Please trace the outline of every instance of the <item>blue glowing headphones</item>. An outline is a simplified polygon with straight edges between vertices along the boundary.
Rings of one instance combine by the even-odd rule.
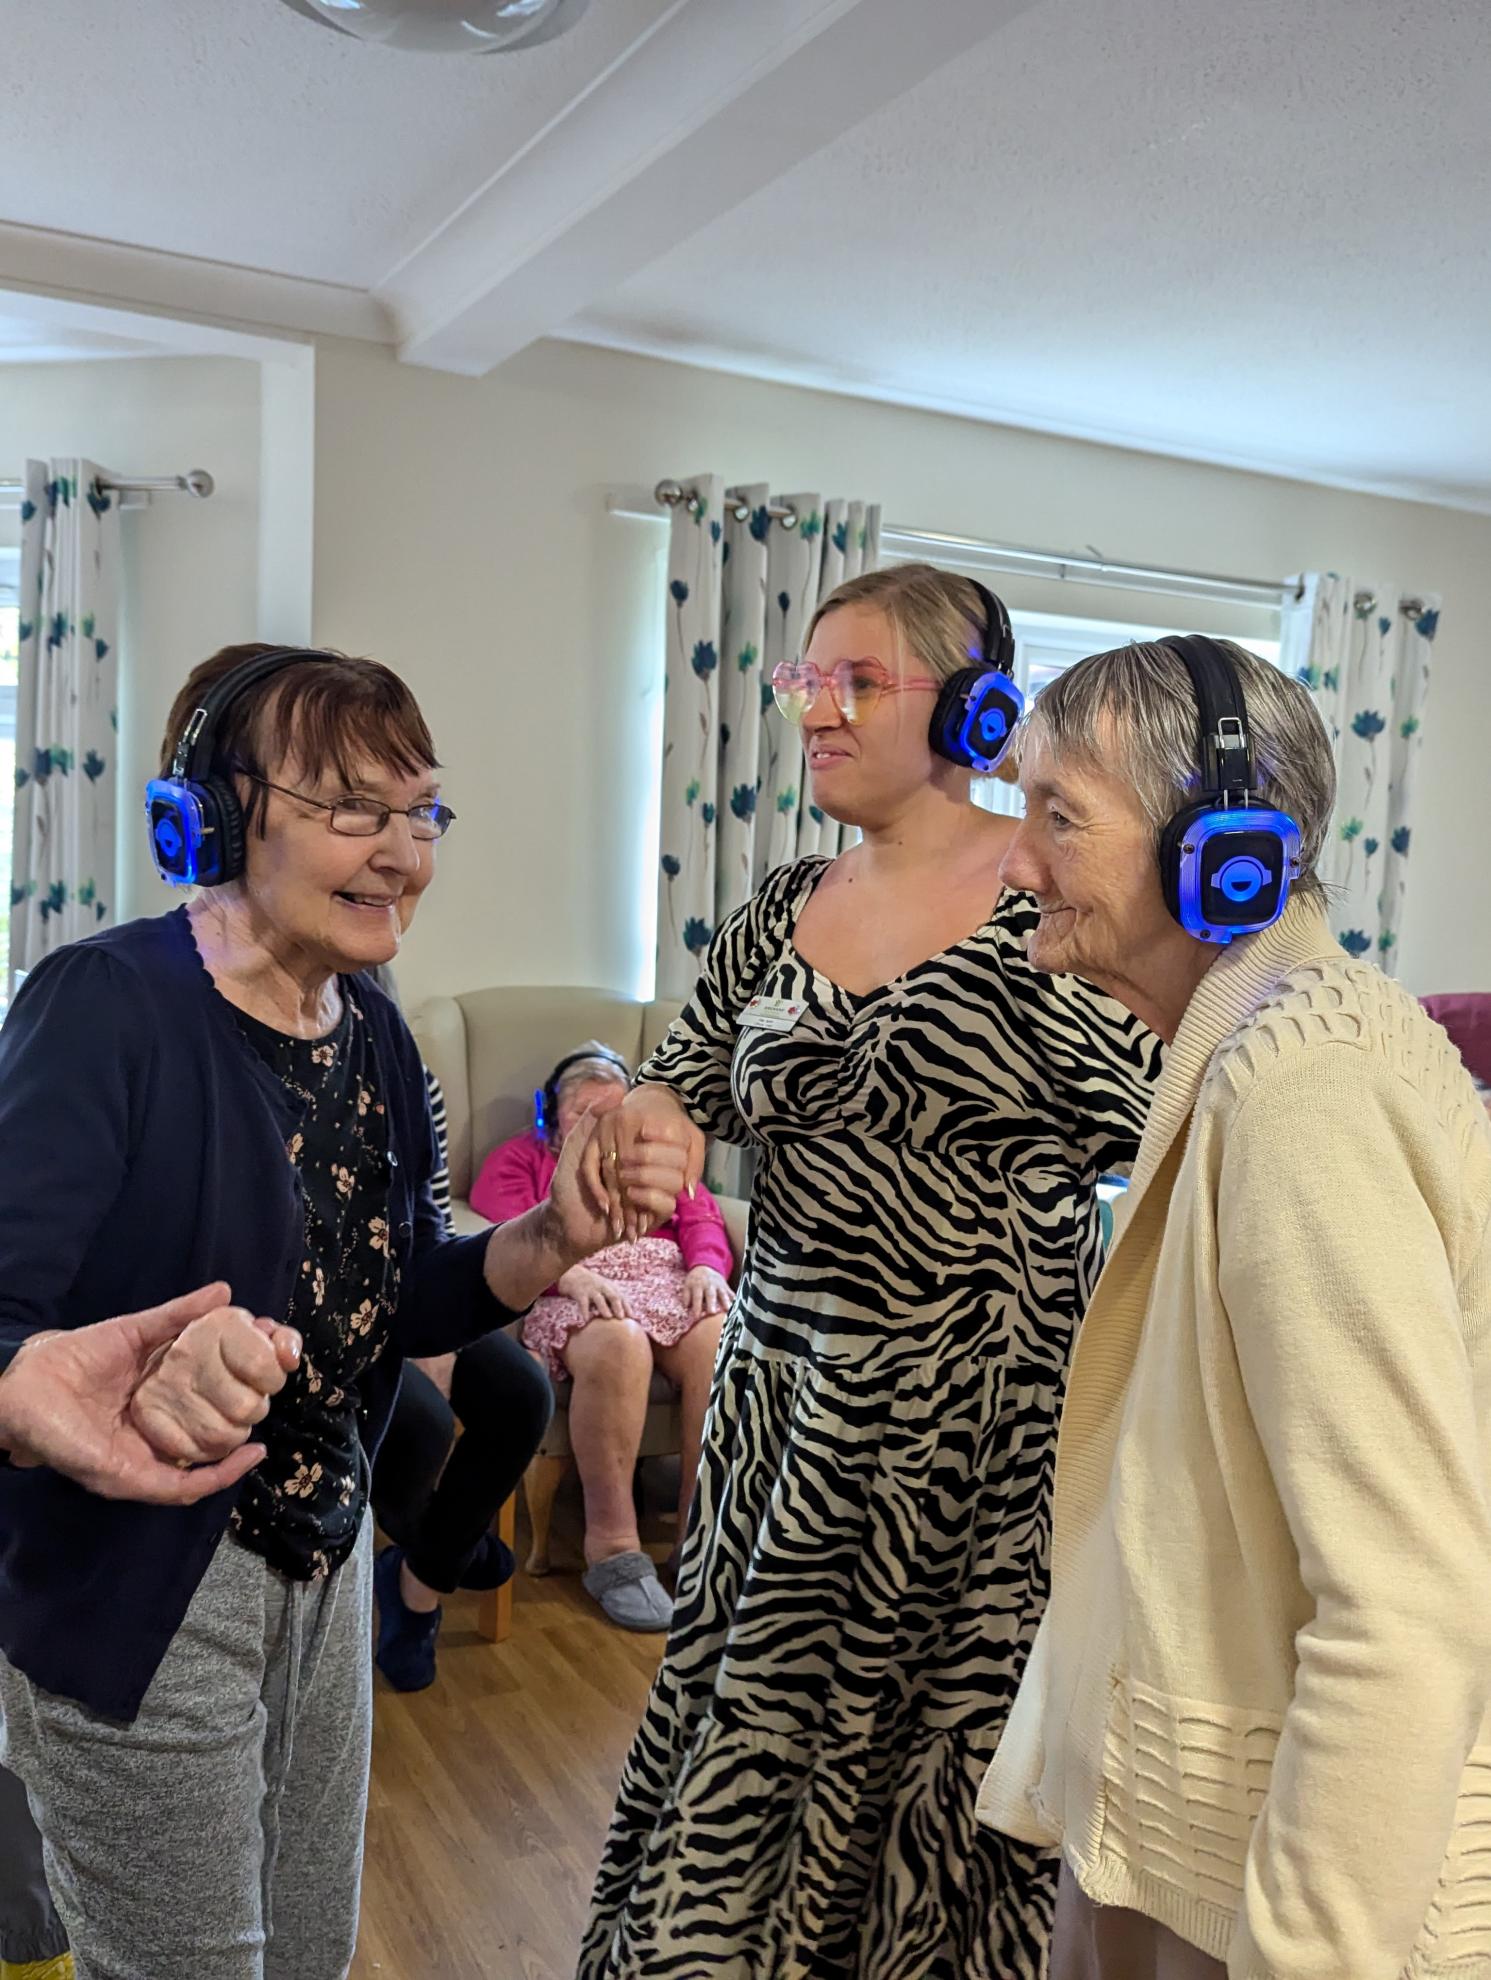
[[[1257,802],[1258,781],[1241,681],[1231,657],[1217,641],[1195,634],[1161,642],[1184,663],[1193,685],[1200,714],[1199,756],[1202,778],[1201,796],[1171,819],[1160,836],[1159,858],[1164,898],[1171,914],[1189,934],[1204,942],[1226,945],[1239,935],[1260,932],[1280,918],[1300,869],[1300,830],[1294,818]]]
[[[629,1086],[633,1076],[624,1058],[610,1048],[594,1042],[588,1047],[567,1055],[554,1067],[545,1084],[534,1096],[535,1135],[547,1146],[558,1129],[558,1106],[559,1086],[564,1073],[574,1066],[589,1061],[600,1060],[614,1065],[624,1076]]]
[[[177,744],[169,775],[148,782],[144,799],[152,855],[159,877],[175,886],[213,886],[238,878],[245,866],[246,832],[243,810],[230,776],[215,772],[218,727],[230,703],[265,678],[303,660],[335,658],[316,649],[275,648],[249,658],[213,683],[189,718]]]
[[[1014,638],[1007,612],[1001,600],[975,579],[968,579],[984,607],[985,629],[978,663],[958,671],[943,686],[932,715],[930,737],[933,749],[948,760],[982,774],[991,774],[1007,749],[1023,711],[1024,699],[1012,676]]]

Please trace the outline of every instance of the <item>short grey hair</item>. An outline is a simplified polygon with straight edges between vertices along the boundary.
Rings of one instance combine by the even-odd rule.
[[[1046,741],[1056,759],[1079,759],[1117,774],[1132,785],[1159,838],[1164,826],[1203,789],[1199,749],[1199,714],[1192,680],[1184,662],[1166,644],[1138,642],[1087,658],[1065,671],[1041,692],[1025,719],[1026,735]],[[1320,895],[1323,890],[1316,870],[1335,804],[1336,778],[1331,741],[1307,688],[1265,660],[1230,641],[1219,641],[1233,662],[1241,684],[1262,802],[1290,815],[1301,829],[1301,874],[1296,891]]]

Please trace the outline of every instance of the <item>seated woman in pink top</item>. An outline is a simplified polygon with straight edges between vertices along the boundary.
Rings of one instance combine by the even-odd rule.
[[[698,1463],[702,1431],[733,1261],[722,1213],[702,1186],[691,1200],[680,1198],[674,1219],[634,1242],[611,1245],[571,1270],[533,1306],[524,1324],[523,1341],[554,1377],[573,1379],[568,1429],[585,1496],[585,1586],[611,1620],[634,1630],[666,1630],[673,1606],[639,1541],[632,1485],[654,1367],[679,1388],[683,1422],[679,1532],[685,1531]],[[547,1198],[564,1138],[587,1112],[598,1115],[620,1105],[632,1082],[629,1068],[611,1049],[592,1041],[559,1062],[539,1098],[537,1128],[496,1148],[488,1157],[470,1196],[473,1208],[496,1223],[519,1216]]]

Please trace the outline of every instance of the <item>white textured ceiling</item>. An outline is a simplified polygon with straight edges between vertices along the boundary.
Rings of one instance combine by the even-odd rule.
[[[936,74],[636,276],[570,326],[579,336],[751,372],[1150,448],[1481,505],[1491,502],[1491,4],[1471,0],[1040,0],[964,60]]]
[[[668,11],[674,0],[595,0],[572,34],[529,51],[467,58],[416,55],[363,44],[328,31],[272,0],[40,0],[12,0],[0,22],[0,219],[365,290],[377,283]]]
[[[524,54],[468,59],[414,57],[333,36],[273,0],[11,0],[0,22],[0,286],[236,326],[388,338],[407,360],[478,373],[548,331],[733,369],[1164,451],[1491,508],[1491,0],[595,0],[576,33]],[[27,332],[0,324],[0,360]]]

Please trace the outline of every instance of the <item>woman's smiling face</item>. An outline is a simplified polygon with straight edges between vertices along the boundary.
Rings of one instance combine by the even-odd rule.
[[[1021,757],[1019,780],[1026,811],[1000,869],[1005,885],[1034,895],[1041,917],[1028,948],[1032,965],[1052,973],[1068,972],[1100,985],[1131,981],[1157,943],[1173,941],[1176,930],[1164,902],[1155,850],[1154,828],[1132,786],[1096,764],[1057,760],[1038,728],[1030,733]]]
[[[332,972],[351,973],[393,960],[424,891],[434,876],[437,841],[415,839],[403,810],[439,796],[438,775],[433,769],[405,775],[370,760],[352,761],[353,777],[345,784],[337,771],[314,773],[290,757],[267,772],[267,780],[285,789],[265,791],[264,836],[251,826],[247,835],[243,891],[253,913],[267,924],[277,941],[321,961]],[[354,836],[332,829],[330,812],[300,798],[328,803],[355,794],[393,807],[384,828],[373,837]]]

